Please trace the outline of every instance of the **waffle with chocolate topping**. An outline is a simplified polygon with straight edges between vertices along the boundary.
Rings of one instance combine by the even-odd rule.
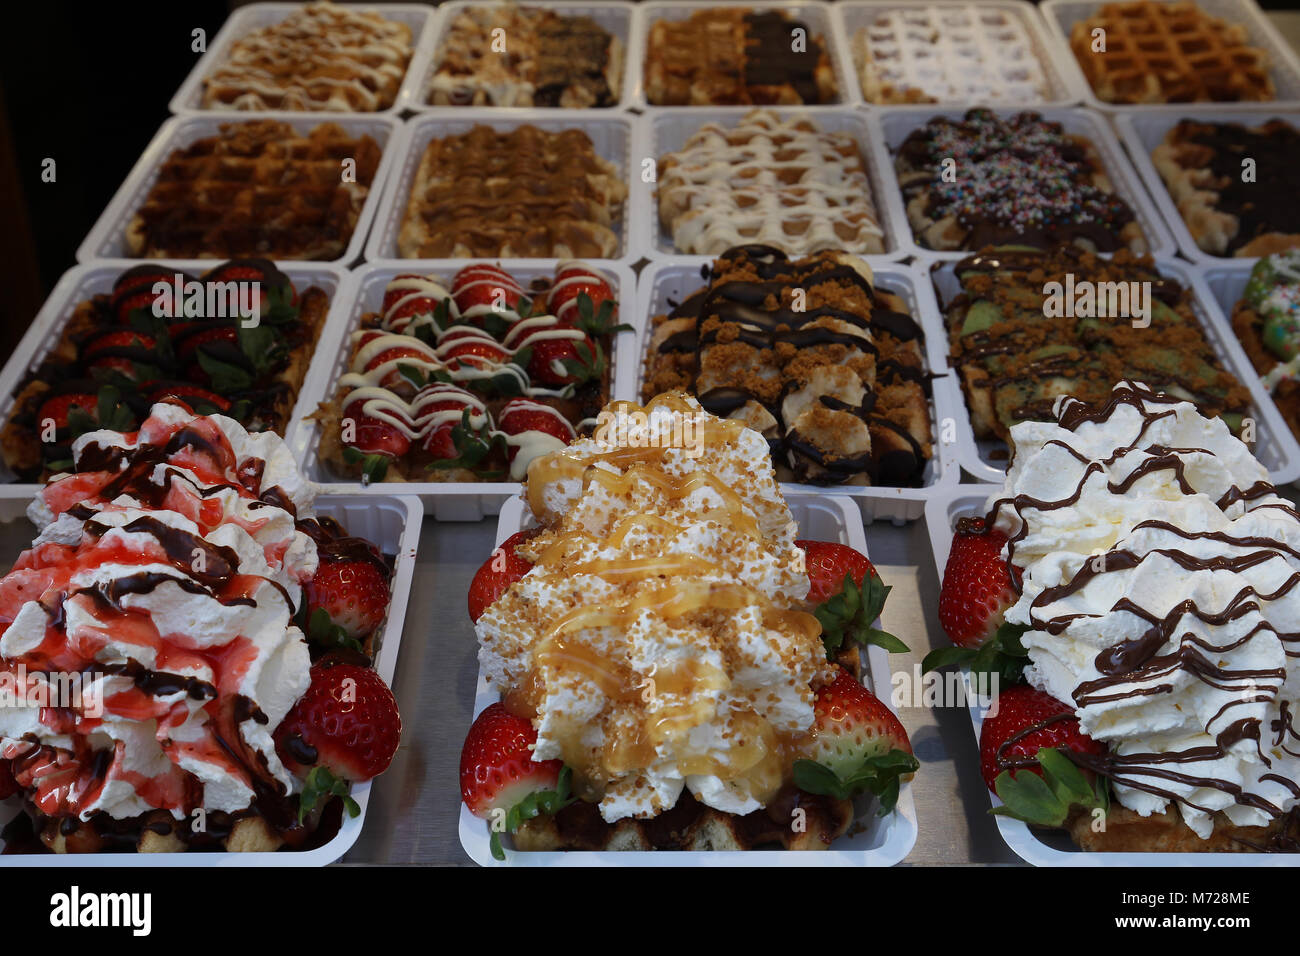
[[[1294,164],[1300,153],[1300,131],[1282,119],[1272,119],[1255,126],[1184,119],[1171,128],[1151,156],[1197,246],[1211,255],[1253,257],[1300,247],[1300,206],[1294,186]],[[1247,180],[1243,160],[1253,160],[1252,175]]]
[[[337,259],[344,254],[376,174],[382,151],[370,136],[351,136],[335,123],[320,124],[303,136],[287,123],[270,119],[223,124],[218,135],[203,138],[174,151],[162,164],[152,187],[126,229],[125,242],[132,258],[212,258],[262,256],[292,260]],[[355,164],[355,178],[343,176],[345,160]]]
[[[1044,248],[1066,242],[1105,253],[1126,247],[1138,253],[1146,252],[1146,242],[1128,204],[1116,194],[1093,144],[1083,137],[1065,133],[1060,123],[1045,121],[1039,113],[1025,112],[1004,117],[985,109],[972,109],[960,121],[938,116],[911,133],[898,148],[895,165],[909,220],[919,246],[944,251],[977,249],[988,244],[1010,244]]]
[[[738,244],[759,243],[777,247],[790,254],[804,255],[824,249],[839,249],[868,254],[885,252],[884,237],[872,199],[871,188],[857,142],[850,133],[825,133],[807,115],[783,119],[769,110],[753,110],[730,127],[714,122],[705,124],[676,151],[659,158],[657,197],[660,223],[672,236],[675,247],[683,253],[717,255]]]
[[[504,133],[479,124],[466,133],[431,140],[418,168],[398,240],[398,252],[404,258],[528,257],[611,258],[619,248],[619,223],[627,190],[617,166],[597,154],[589,136],[578,128],[551,132],[526,123]]]
[[[1146,382],[1153,389],[1195,402],[1204,414],[1222,416],[1235,431],[1252,405],[1249,391],[1222,364],[1198,323],[1189,289],[1158,273],[1149,258],[1136,257],[1122,250],[1109,259],[1067,245],[1047,253],[989,248],[954,265],[962,290],[945,307],[951,348],[949,361],[963,385],[976,438],[1010,440],[1009,426],[1022,420],[1051,420],[1054,399],[1067,394],[1086,402],[1105,402],[1116,382],[1127,379]],[[1141,315],[1144,293],[1149,295],[1149,316]]]
[[[1210,16],[1193,2],[1156,2],[1141,0],[1137,2],[1110,3],[1072,24],[1069,44],[1096,96],[1104,102],[1129,104],[1219,101],[1271,101],[1275,94],[1267,51],[1248,44],[1249,36],[1245,26]]]
[[[833,69],[825,46],[806,24],[779,10],[751,10],[739,6],[697,10],[681,21],[661,19],[651,25],[646,53],[645,78],[647,101],[653,105],[812,105],[834,102],[838,94]]]
[[[162,265],[141,265],[121,273],[111,291],[77,303],[50,351],[21,381],[0,435],[0,449],[6,466],[22,480],[43,480],[70,456],[70,442],[83,431],[110,425],[132,431],[147,415],[152,403],[168,396],[181,399],[199,414],[222,413],[253,431],[285,431],[331,303],[328,293],[316,285],[297,291],[289,278],[266,259],[243,259],[225,263],[196,278]],[[178,274],[184,282],[216,285],[230,281],[257,281],[262,301],[257,329],[240,330],[236,316],[176,311],[171,319],[153,315],[157,283],[173,288]]]
[[[428,84],[427,101],[436,105],[473,105],[576,108],[616,106],[623,69],[623,44],[590,17],[564,14],[544,8],[522,7],[511,4],[472,6],[462,11],[450,22],[437,56],[438,65]]]
[[[249,110],[380,111],[393,106],[413,51],[411,29],[407,24],[387,19],[378,13],[322,2],[306,4],[279,22],[254,31],[235,40],[226,59],[204,81],[203,104],[204,108]]]
[[[932,452],[927,373],[923,365],[921,331],[898,296],[876,287],[867,263],[847,253],[830,251],[794,261],[769,246],[742,246],[727,251],[710,267],[707,285],[663,315],[654,316],[648,340],[643,398],[674,389],[689,391],[713,414],[742,421],[768,438],[780,480],[828,484],[919,485]]]

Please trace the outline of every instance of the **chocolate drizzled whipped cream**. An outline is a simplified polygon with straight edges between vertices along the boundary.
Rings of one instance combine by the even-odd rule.
[[[1145,816],[1176,803],[1186,824],[1203,839],[1213,833],[1217,812],[1239,826],[1265,825],[1294,808],[1300,795],[1300,738],[1294,724],[1300,696],[1300,515],[1274,491],[1266,470],[1220,420],[1203,418],[1193,404],[1123,381],[1100,407],[1058,398],[1052,422],[1024,422],[1011,429],[1016,452],[1001,494],[991,500],[989,521],[1008,534],[1007,560],[1024,570],[1023,591],[1006,620],[1029,627],[1023,638],[1032,665],[1025,672],[1029,682],[1077,708],[1081,728],[1111,750],[1093,768],[1111,777],[1119,803]]]

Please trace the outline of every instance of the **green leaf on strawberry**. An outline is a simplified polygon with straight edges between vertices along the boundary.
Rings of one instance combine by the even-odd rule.
[[[994,635],[978,648],[951,646],[938,648],[927,654],[922,663],[923,671],[935,670],[950,665],[969,666],[972,676],[982,674],[996,677],[1005,687],[1019,682],[1028,663],[1028,652],[1021,639],[1028,627],[1004,621],[998,628]]]
[[[1029,824],[1047,827],[1062,827],[1076,807],[1088,813],[1100,809],[1103,814],[1109,810],[1109,781],[1098,774],[1093,781],[1059,748],[1040,748],[1036,756],[1042,773],[1003,771],[995,780],[995,790],[1004,805],[990,809],[991,813],[1020,820]]]
[[[586,292],[580,292],[575,300],[579,316],[577,324],[580,329],[594,338],[624,331],[632,331],[632,326],[628,324],[613,324],[614,302],[607,300],[601,303],[599,309],[595,308],[592,300]]]
[[[875,644],[892,653],[907,652],[908,646],[894,635],[875,627],[874,623],[879,617],[891,588],[876,574],[870,573],[865,576],[861,586],[857,585],[850,574],[846,573],[841,591],[817,606],[814,613],[822,627],[822,639],[827,651],[828,660],[833,659],[846,640],[862,645]]]
[[[399,362],[397,369],[399,376],[408,382],[418,390],[422,388],[429,383],[430,379],[428,375],[419,367],[412,364]]]
[[[247,391],[254,386],[254,376],[245,368],[212,357],[201,347],[195,353],[199,365],[209,377],[212,389],[218,393],[227,394],[231,392]]]
[[[265,291],[265,297],[260,314],[260,322],[271,325],[287,325],[298,319],[300,311],[299,307],[293,304],[293,289],[290,285],[272,286]]]
[[[577,386],[588,381],[599,381],[603,375],[606,365],[604,353],[599,343],[582,341],[575,346],[574,350],[577,357],[561,359],[561,364],[567,374],[575,380],[565,387],[565,394],[571,395]]]
[[[574,802],[575,798],[571,794],[571,769],[566,766],[561,769],[554,790],[534,791],[507,811],[504,822],[504,832],[513,834],[523,822],[544,815],[552,815]],[[500,842],[500,833],[497,827],[490,825],[490,845],[493,858],[499,861],[503,861],[507,858]]]
[[[490,430],[486,424],[476,429],[471,422],[471,410],[467,406],[463,411],[461,421],[452,428],[451,435],[453,446],[457,452],[457,457],[435,461],[429,464],[427,468],[442,470],[456,468],[463,468],[473,470],[481,477],[496,476],[497,472],[477,471],[477,466],[495,449],[506,450],[508,446],[504,435]]]
[[[368,454],[350,446],[343,446],[343,459],[350,464],[360,464],[364,483],[383,481],[392,459],[389,455],[374,453]]]
[[[919,762],[914,755],[899,749],[893,749],[883,754],[867,758],[847,779],[842,778],[832,769],[814,761],[804,759],[796,760],[793,766],[793,782],[805,792],[833,797],[842,800],[852,800],[858,793],[868,792],[876,796],[880,804],[878,812],[881,816],[888,814],[896,806],[901,784],[901,777],[919,770]]]
[[[261,324],[247,328],[242,322],[237,325],[237,333],[240,349],[248,359],[256,374],[260,376],[269,373],[281,360],[286,350],[283,340],[271,326]]]
[[[135,308],[128,315],[128,324],[133,330],[152,337],[155,343],[153,349],[161,362],[170,364],[174,356],[168,322],[164,317],[155,315],[151,309]]]
[[[347,781],[337,776],[324,766],[318,765],[311,769],[305,780],[299,800],[299,824],[303,823],[308,815],[314,811],[319,804],[333,796],[341,796],[349,816],[356,817],[360,811],[359,806],[353,798],[348,795],[349,785]]]
[[[324,608],[316,607],[311,615],[308,624],[308,640],[320,646],[333,648],[342,647],[363,651],[361,643],[348,635],[345,629],[334,623],[329,614]]]

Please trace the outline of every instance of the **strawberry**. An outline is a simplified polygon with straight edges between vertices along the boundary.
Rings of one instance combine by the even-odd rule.
[[[454,295],[470,284],[482,281],[492,281],[504,286],[508,286],[518,288],[518,284],[511,274],[498,265],[487,263],[474,263],[466,266],[459,270],[453,278],[451,286],[451,290]]]
[[[865,790],[880,798],[882,816],[896,805],[901,781],[919,768],[905,729],[887,706],[842,668],[838,668],[834,681],[817,691],[811,741],[807,757],[794,763],[794,782],[804,791],[846,800]]]
[[[460,369],[462,365],[471,368],[484,368],[509,362],[510,354],[502,345],[479,336],[465,336],[462,341],[453,341],[445,352],[440,353],[448,368],[453,371]]]
[[[365,366],[365,371],[370,371],[386,363],[403,358],[415,358],[426,361],[428,360],[428,353],[414,346],[399,345],[385,349],[370,359]]]
[[[344,409],[343,424],[351,423],[352,441],[346,442],[343,450],[344,458],[353,463],[360,463],[365,481],[382,481],[391,461],[405,456],[410,450],[411,440],[403,431],[387,421],[364,414],[361,410],[363,403],[356,403]]]
[[[598,310],[606,302],[614,302],[615,297],[612,288],[604,279],[589,271],[575,270],[566,270],[567,274],[562,272],[548,296],[547,307],[550,313],[561,318],[566,318],[566,313],[577,309],[579,297],[585,294],[590,302],[592,311]]]
[[[540,529],[531,529],[516,533],[504,541],[480,567],[473,578],[468,595],[468,610],[472,621],[476,622],[485,610],[499,599],[510,586],[525,575],[534,565],[516,553],[516,546],[538,534]]]
[[[152,290],[155,284],[163,283],[170,287],[175,283],[175,271],[151,265],[142,265],[126,271],[115,281],[109,304],[112,315],[117,322],[124,325],[129,323],[131,314],[135,309],[151,310],[154,300],[160,296]]]
[[[576,433],[571,424],[557,412],[547,406],[525,399],[512,399],[502,409],[498,417],[498,426],[505,434],[513,436],[532,431],[542,432],[552,436],[567,444],[575,440]],[[510,449],[510,457],[512,461],[519,448],[512,445]]]
[[[803,550],[810,586],[807,600],[816,606],[814,612],[822,626],[822,638],[830,659],[844,647],[845,639],[860,645],[876,644],[892,652],[905,652],[908,648],[899,638],[873,626],[882,610],[891,588],[885,585],[866,556],[845,544],[799,540],[795,544]]]
[[[1019,639],[1026,628],[1005,621],[1005,611],[1019,599],[1020,569],[1009,570],[1001,552],[1007,541],[1005,534],[995,529],[985,531],[983,519],[963,519],[956,530],[942,581],[938,612],[939,621],[955,647],[938,649],[928,654],[922,666],[927,670],[951,664],[969,665],[976,673],[997,673],[1006,684],[1015,683],[1019,678],[1028,655]]]
[[[420,285],[433,284],[433,280],[421,275],[408,273],[395,276],[386,287],[380,311],[385,314],[399,301],[418,290],[413,286]]]
[[[484,276],[461,286],[454,293],[455,303],[463,316],[472,309],[487,310],[497,312],[518,312],[520,304],[525,300],[522,289],[511,280],[502,280],[498,278]]]
[[[179,359],[185,359],[193,355],[201,347],[218,342],[229,342],[238,345],[238,331],[233,324],[209,326],[182,338],[177,349]]]
[[[48,399],[40,406],[36,417],[38,429],[43,429],[46,420],[53,420],[56,429],[61,430],[69,426],[69,415],[73,408],[77,408],[93,418],[97,416],[98,397],[94,394],[73,392],[54,396]]]
[[[1095,782],[1092,773],[1081,771],[1063,751],[1094,757],[1104,757],[1107,748],[1082,732],[1073,708],[1042,691],[1023,684],[1002,689],[983,719],[980,736],[981,774],[987,786],[1007,804],[993,811],[1045,826],[1061,826],[1075,804],[1089,809],[1106,805],[1108,789],[1104,779]]]
[[[560,760],[536,761],[532,759],[537,735],[530,721],[512,714],[500,703],[494,703],[479,714],[470,728],[463,747],[460,764],[460,783],[463,802],[473,815],[489,820],[493,857],[500,860],[505,858],[499,842],[499,832],[513,832],[522,821],[543,814],[553,814],[572,802],[568,793],[569,773]]]
[[[232,403],[216,393],[200,387],[186,384],[174,383],[156,389],[149,394],[149,400],[151,404],[175,398],[181,400],[191,408],[200,407],[205,403],[222,412],[228,411]]]
[[[114,330],[97,336],[85,345],[83,349],[83,357],[90,358],[107,349],[130,348],[140,348],[152,350],[156,345],[156,341],[153,336],[131,330]]]
[[[598,344],[584,335],[580,338],[537,339],[527,344],[528,361],[526,367],[527,373],[533,384],[550,387],[556,387],[579,384],[591,380],[599,380],[604,371],[605,363],[603,352]]]
[[[387,576],[374,561],[354,560],[325,561],[305,586],[304,597],[309,622],[316,617],[318,611],[323,611],[333,625],[341,629],[344,637],[356,642],[378,630],[386,615],[390,599]]]
[[[325,659],[310,668],[310,685],[273,733],[278,754],[288,769],[300,776],[307,772],[300,800],[300,820],[314,810],[322,798],[341,795],[350,814],[355,816],[359,809],[347,794],[347,784],[367,782],[388,768],[397,750],[402,729],[399,711],[391,690],[372,669],[352,663],[336,663]]]
[[[430,296],[420,295],[403,302],[395,307],[391,313],[385,312],[384,321],[387,328],[397,329],[403,327],[401,322],[418,316],[440,314],[441,306],[439,301]]]

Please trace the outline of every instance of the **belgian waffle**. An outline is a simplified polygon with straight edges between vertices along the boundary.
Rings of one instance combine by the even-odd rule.
[[[615,106],[623,68],[623,44],[589,17],[563,15],[547,9],[503,5],[470,7],[459,14],[449,26],[437,56],[438,65],[426,90],[427,101],[437,105],[478,105],[575,108]]]
[[[678,252],[715,255],[742,243],[766,244],[798,256],[833,247],[863,253],[884,253],[884,239],[871,198],[871,189],[857,144],[849,133],[823,133],[806,115],[783,120],[767,110],[753,110],[730,129],[719,123],[707,123],[687,140],[681,150],[659,158],[658,199],[660,223],[671,233]]]
[[[419,166],[398,239],[399,254],[406,258],[519,257],[610,258],[620,246],[615,228],[627,190],[617,166],[597,155],[589,136],[575,128],[552,133],[527,124],[502,133],[479,124],[467,133],[431,140]]]
[[[252,32],[233,42],[228,58],[204,82],[203,107],[245,110],[374,111],[386,109],[394,104],[412,53],[411,27],[369,11],[359,11],[325,2],[308,4],[277,23]]]
[[[1149,259],[1134,257],[1123,249],[1108,260],[1071,246],[1061,246],[1049,253],[988,249],[955,265],[962,292],[946,305],[951,364],[963,385],[976,438],[1010,440],[1009,426],[1022,420],[1051,420],[1054,400],[1065,393],[1088,403],[1105,402],[1117,381],[1143,381],[1153,389],[1195,402],[1205,415],[1221,415],[1236,431],[1252,405],[1249,391],[1223,367],[1196,320],[1190,291],[1174,280],[1160,276]],[[1149,290],[1150,316],[1139,316],[1132,296]],[[1085,281],[1094,292],[1094,306],[1086,308],[1072,290],[1083,291]],[[1101,309],[1101,293],[1113,287],[1115,293]],[[1132,320],[1150,318],[1148,327],[1135,327]]]
[[[1017,15],[995,8],[971,6],[899,8],[881,13],[854,34],[853,49],[865,99],[873,103],[888,104],[933,102],[965,99],[992,102],[1026,102],[1045,98],[1049,87],[1025,26]]]
[[[1256,257],[1300,246],[1300,207],[1293,184],[1293,165],[1300,152],[1300,132],[1281,119],[1273,119],[1258,126],[1184,119],[1170,129],[1151,157],[1199,248],[1211,254]],[[1254,177],[1249,181],[1243,181],[1243,158],[1254,160]]]
[[[769,247],[745,246],[730,250],[712,264],[708,284],[666,314],[654,317],[648,342],[643,400],[676,388],[691,392],[712,413],[742,421],[769,439],[779,479],[824,484],[919,485],[932,450],[921,332],[900,298],[876,287],[866,262],[843,252],[824,252],[795,262]]]
[[[1249,45],[1246,27],[1209,16],[1193,2],[1137,2],[1105,4],[1091,16],[1076,22],[1071,29],[1070,45],[1097,97],[1108,103],[1164,103],[1214,101],[1267,101],[1275,97],[1267,51]],[[1104,31],[1104,49],[1094,50],[1094,34],[1096,30]]]
[[[352,137],[336,124],[320,124],[304,137],[286,123],[272,120],[222,124],[219,135],[203,138],[173,152],[161,165],[154,184],[127,228],[125,238],[130,255],[138,257],[213,258],[260,256],[295,260],[334,259],[344,254],[376,173],[382,152],[370,136]],[[355,162],[355,181],[345,181],[344,161]]]
[[[1085,138],[1065,133],[1059,123],[1050,122],[1030,111],[1002,118],[985,109],[973,109],[960,122],[939,116],[912,132],[899,147],[894,161],[913,233],[921,247],[939,250],[974,250],[986,245],[1015,244],[1047,249],[1058,243],[1073,243],[1095,251],[1112,251],[1125,246],[1138,253],[1146,252],[1145,240],[1128,204],[1114,192],[1094,146]]]
[[[646,55],[645,78],[647,98],[652,105],[791,105],[833,103],[838,94],[827,50],[807,25],[778,10],[758,11],[735,7],[698,10],[682,21],[658,20],[650,28]],[[801,49],[796,42],[795,29],[803,30]]]
[[[149,309],[151,290],[158,281],[171,285],[177,270],[148,264],[127,271],[116,279],[111,294],[99,294],[76,305],[52,348],[16,389],[13,405],[0,432],[0,447],[6,467],[24,480],[45,480],[54,469],[48,464],[69,458],[72,435],[62,428],[51,441],[42,439],[41,412],[46,401],[71,394],[96,395],[104,385],[116,386],[137,428],[156,399],[171,394],[186,400],[197,413],[224,413],[251,431],[285,432],[330,306],[329,294],[315,285],[298,291],[293,305],[264,315],[275,357],[259,368],[246,354],[233,331],[234,320],[205,314],[170,323],[165,337],[156,326],[132,341],[126,308]],[[293,294],[288,277],[264,260],[243,260],[218,267],[202,278],[223,282],[222,273],[233,269],[246,276],[254,269],[262,274],[262,289],[289,288],[283,299]],[[196,356],[200,349],[204,355],[248,372],[248,380],[231,384],[214,381]],[[222,329],[232,334],[222,339]]]

